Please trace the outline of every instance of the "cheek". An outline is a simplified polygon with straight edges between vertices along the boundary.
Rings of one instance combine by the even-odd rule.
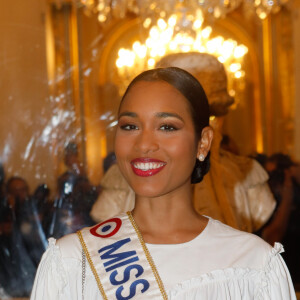
[[[196,146],[194,135],[189,136],[188,132],[187,134],[183,136],[180,140],[176,139],[174,142],[170,141],[169,142],[166,146],[171,157],[177,161],[175,162],[180,164],[182,169],[193,169],[194,167],[197,154],[197,144]]]
[[[124,135],[117,132],[116,134],[115,141],[115,145],[114,143],[115,149],[115,153],[118,164],[123,174],[123,172],[124,166],[126,162],[126,160],[132,151],[132,144],[133,144],[131,140],[128,136],[124,136]]]
[[[174,156],[179,156],[184,155],[184,157],[191,156],[196,156],[197,152],[197,146],[195,142],[195,138],[194,135],[193,135],[188,132],[184,133],[179,136],[173,138],[166,141],[165,145]]]

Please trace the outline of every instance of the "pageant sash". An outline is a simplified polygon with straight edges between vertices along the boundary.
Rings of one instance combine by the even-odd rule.
[[[151,257],[129,212],[113,218],[92,227],[82,229],[77,233],[92,271],[95,277],[103,299],[115,300],[140,299],[167,299],[162,284]]]

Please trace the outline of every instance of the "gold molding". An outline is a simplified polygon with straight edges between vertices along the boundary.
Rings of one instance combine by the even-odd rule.
[[[108,58],[110,57],[111,51],[114,47],[116,43],[120,38],[125,33],[130,31],[136,27],[140,26],[140,22],[141,22],[139,18],[131,18],[133,19],[126,18],[113,25],[115,26],[111,26],[105,35],[105,46],[103,49],[100,60],[100,65],[101,67],[99,75],[99,84],[102,85],[106,83],[107,81],[109,71],[110,73],[110,68],[109,66],[110,62]]]
[[[272,120],[272,88],[273,84],[272,71],[273,71],[272,64],[273,63],[272,58],[272,45],[271,24],[271,16],[262,21],[263,43],[263,62],[264,70],[265,102],[265,111],[266,121],[265,125],[266,129],[265,141],[266,147],[265,153],[270,154],[272,147],[272,125],[273,127]]]

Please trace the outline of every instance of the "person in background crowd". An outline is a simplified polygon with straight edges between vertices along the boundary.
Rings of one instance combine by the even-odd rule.
[[[79,158],[78,145],[72,142],[66,146],[64,153],[64,162],[67,169],[58,179],[57,184],[57,195],[54,202],[53,212],[51,218],[50,224],[47,233],[47,237],[52,236],[58,238],[66,234],[75,232],[85,226],[91,226],[94,222],[89,215],[91,208],[99,193],[100,188],[91,184],[86,175]]]
[[[28,296],[31,290],[36,269],[25,247],[22,239],[15,225],[13,213],[11,208],[7,207],[2,210],[0,218],[0,269],[0,286],[5,294],[6,296],[15,297],[21,297]]]
[[[104,175],[112,165],[116,164],[116,157],[114,152],[111,152],[104,158],[103,163],[103,167]]]
[[[299,164],[295,163],[288,155],[281,153],[275,153],[265,160],[265,167],[268,172],[270,177],[269,184],[277,202],[276,209],[272,216],[265,226],[258,232],[259,235],[272,245],[276,241],[282,242],[286,250],[284,257],[291,274],[293,281],[300,286],[300,221],[300,197]]]
[[[265,169],[266,169],[266,165],[268,158],[268,156],[266,154],[262,153],[255,153],[249,156],[250,157],[254,159]]]
[[[17,209],[18,210],[27,199],[28,201],[29,195],[30,197],[29,187],[26,181],[22,178],[18,176],[11,176],[6,183],[6,192],[9,200],[9,204],[13,209]]]
[[[15,216],[16,228],[14,229],[19,231],[29,254],[36,267],[37,267],[39,261],[43,252],[45,251],[47,244],[46,236],[44,231],[42,225],[38,210],[36,204],[34,200],[31,196],[27,182],[21,177],[14,176],[9,178],[6,184],[7,196],[9,200],[8,201],[14,212]]]
[[[82,163],[80,162],[79,155],[78,147],[76,143],[75,142],[72,142],[68,143],[64,150],[64,163],[67,169],[67,171],[63,174],[67,173],[71,173],[79,175],[84,175],[85,173]]]
[[[28,249],[25,244],[23,236],[20,231],[16,218],[15,212],[12,207],[7,205],[2,207],[0,214],[0,297],[6,298],[4,297],[24,297],[29,296],[32,286],[36,270],[36,266],[33,261]],[[38,259],[40,259],[40,255]]]
[[[46,184],[40,184],[36,189],[32,195],[39,213],[41,216],[42,219],[43,217],[43,216],[48,207],[49,203],[49,200],[50,190]]]
[[[1,211],[1,206],[3,202],[3,200],[5,197],[5,174],[3,165],[0,162],[0,209]]]
[[[50,200],[49,198],[50,194],[50,190],[46,184],[40,184],[36,189],[33,194],[32,196],[34,203],[35,206],[37,210],[38,216],[42,225],[43,231],[46,233],[51,221],[52,210],[53,204]]]

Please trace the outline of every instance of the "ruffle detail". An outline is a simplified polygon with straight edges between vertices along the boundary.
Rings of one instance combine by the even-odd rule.
[[[284,252],[285,251],[283,245],[281,243],[275,242],[274,246],[271,251],[271,259],[274,255],[275,256],[278,254],[280,254]]]
[[[262,276],[261,285],[258,294],[258,300],[262,299],[266,299],[266,296],[267,294],[268,298],[267,299],[271,299],[270,291],[269,288],[269,284],[271,280],[271,272],[273,271],[274,267],[274,259],[276,259],[279,254],[284,252],[283,244],[276,242],[270,252],[268,258],[268,260],[262,272]]]
[[[244,299],[266,300],[273,300],[271,295],[272,285],[272,281],[276,282],[278,280],[285,281],[288,285],[288,280],[283,274],[286,269],[284,264],[281,263],[282,260],[279,254],[285,251],[280,243],[275,243],[274,247],[269,252],[266,263],[261,269],[241,268],[231,268],[220,270],[215,270],[209,273],[204,274],[196,278],[192,278],[174,286],[171,290],[168,291],[168,299],[197,299],[201,297],[206,300],[204,295],[208,295],[206,290],[226,289],[229,286],[234,287],[237,294],[236,297],[241,297],[241,291],[245,291],[248,293]],[[226,297],[223,299],[232,299]],[[212,285],[212,287],[208,287],[208,285]],[[228,289],[234,293],[232,289]]]
[[[229,268],[222,270],[215,270],[209,273],[204,274],[198,277],[189,279],[178,284],[174,287],[168,292],[168,299],[172,299],[177,297],[181,294],[189,290],[196,289],[198,290],[200,286],[231,280],[235,280],[239,281],[247,279],[253,278],[259,274],[259,271],[248,268]]]

